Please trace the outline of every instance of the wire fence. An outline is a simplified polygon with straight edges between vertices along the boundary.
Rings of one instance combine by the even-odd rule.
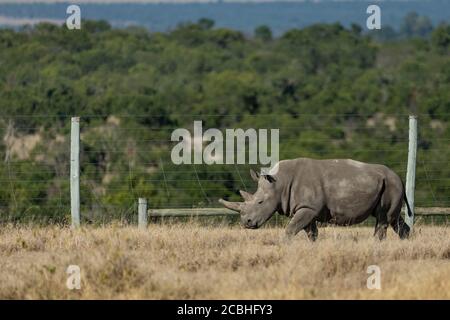
[[[206,115],[125,115],[120,116],[98,115],[81,115],[81,137],[80,180],[81,214],[84,222],[108,222],[115,218],[135,222],[137,209],[136,204],[139,197],[147,198],[149,209],[218,207],[217,198],[239,200],[238,189],[254,192],[257,185],[250,179],[249,168],[258,169],[264,165],[234,164],[187,164],[175,165],[171,159],[172,149],[179,141],[171,141],[171,133],[177,128],[187,128],[192,134],[194,121],[202,121],[204,131],[209,128],[216,128],[224,132],[228,129],[279,129],[280,160],[301,157],[324,158],[349,158],[366,162],[383,164],[391,168],[405,181],[408,149],[408,115],[398,114],[271,114],[249,115],[210,114]],[[70,115],[44,115],[22,116],[0,116],[1,153],[0,178],[0,204],[1,222],[30,221],[66,223],[70,216]],[[416,207],[450,207],[450,143],[448,122],[439,119],[439,115],[424,115],[418,115],[419,131],[416,178]]]

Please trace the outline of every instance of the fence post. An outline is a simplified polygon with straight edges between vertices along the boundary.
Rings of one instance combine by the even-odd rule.
[[[409,115],[409,136],[408,159],[407,169],[406,184],[406,195],[410,207],[412,212],[411,218],[406,212],[405,216],[405,220],[407,224],[412,230],[414,221],[414,200],[415,182],[416,166],[417,144],[417,117],[414,115]]]
[[[71,155],[70,180],[71,202],[71,221],[72,228],[78,228],[80,225],[80,180],[79,182],[80,174],[79,162],[80,156],[80,117],[73,117],[71,120]]]
[[[147,200],[144,198],[139,198],[138,203],[138,225],[139,229],[145,230],[147,227]]]

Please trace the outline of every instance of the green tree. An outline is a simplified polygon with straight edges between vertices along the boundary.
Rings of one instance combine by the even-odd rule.
[[[202,18],[198,20],[198,24],[201,28],[205,30],[212,29],[214,27],[215,23],[213,20],[206,18]]]
[[[432,32],[433,28],[431,21],[428,17],[423,16],[419,16],[416,12],[412,12],[407,14],[404,19],[401,26],[400,31],[404,36],[409,37],[426,37]]]
[[[271,29],[267,26],[266,25],[262,25],[255,28],[254,35],[255,39],[262,40],[260,41],[266,42],[272,40],[272,33]]]
[[[439,26],[433,31],[431,38],[432,45],[436,48],[441,52],[447,52],[450,47],[450,25],[444,24],[443,24]]]

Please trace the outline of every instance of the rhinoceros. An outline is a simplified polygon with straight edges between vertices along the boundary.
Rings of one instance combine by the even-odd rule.
[[[317,222],[327,223],[339,225],[351,225],[363,222],[371,215],[376,218],[376,222],[374,236],[378,236],[380,240],[385,238],[388,225],[392,226],[395,231],[402,239],[408,237],[410,229],[401,216],[401,209],[404,200],[407,208],[408,216],[412,214],[405,194],[403,182],[397,174],[384,165],[364,163],[350,159],[335,159],[319,160],[307,158],[299,158],[277,162],[276,171],[272,170],[265,174],[258,174],[250,169],[251,178],[258,183],[257,191],[253,194],[243,191],[239,191],[245,202],[231,202],[220,199],[219,201],[228,208],[241,213],[241,223],[245,228],[255,229],[261,227],[275,212],[292,218],[286,229],[286,235],[289,239],[300,231],[305,230],[310,240],[315,241],[318,235]]]

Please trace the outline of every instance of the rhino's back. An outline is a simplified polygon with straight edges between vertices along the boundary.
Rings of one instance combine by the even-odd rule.
[[[327,159],[323,160],[307,158],[296,158],[298,159],[280,161],[280,167],[285,179],[291,178],[313,180],[317,181],[317,179],[321,178],[327,181],[345,180],[357,177],[362,183],[369,182],[363,179],[364,177],[368,179],[381,175],[385,175],[388,168],[382,165],[365,163],[349,159]]]

